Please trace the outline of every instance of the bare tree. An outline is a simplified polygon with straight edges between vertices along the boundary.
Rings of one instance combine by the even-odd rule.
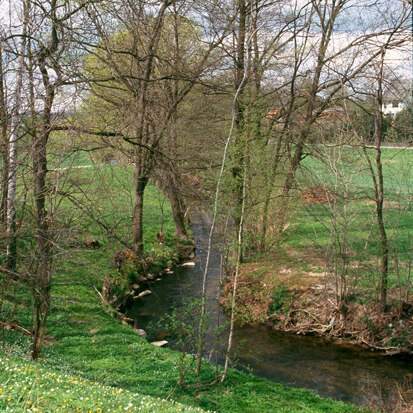
[[[23,75],[25,67],[25,53],[27,38],[27,33],[30,5],[30,0],[23,0],[23,9],[22,26],[18,49],[18,59],[16,77],[16,82],[14,94],[14,104],[11,119],[11,132],[9,137],[8,148],[9,152],[8,167],[7,207],[7,260],[6,265],[9,271],[14,271],[16,267],[17,242],[16,235],[16,224],[15,220],[16,210],[16,196],[17,174],[18,164],[17,145],[19,138],[21,123],[21,115],[20,111],[22,104],[22,95]]]
[[[91,15],[94,26],[101,40],[94,55],[100,65],[110,72],[110,76],[100,75],[98,65],[89,74],[92,86],[91,92],[113,109],[123,121],[121,125],[110,125],[125,137],[124,141],[132,145],[132,153],[131,157],[134,167],[134,204],[132,220],[133,224],[133,243],[136,255],[143,255],[143,221],[144,191],[155,166],[158,162],[156,157],[169,149],[165,142],[171,135],[178,108],[196,84],[208,65],[212,53],[222,41],[227,31],[218,28],[211,42],[203,44],[197,32],[201,25],[194,26],[184,15],[188,11],[183,8],[176,10],[180,15],[176,17],[173,7],[174,1],[165,1],[149,10],[141,4],[122,3],[124,12],[115,12],[126,28],[125,33],[108,32],[100,16],[96,13]],[[186,231],[182,221],[183,202],[178,196],[176,179],[168,169],[164,169],[165,182],[174,212],[178,232],[185,237]],[[177,54],[168,60],[167,53],[170,47]],[[171,46],[168,42],[169,37],[173,39]]]
[[[47,208],[47,203],[51,194],[47,180],[48,166],[48,146],[54,123],[53,112],[55,98],[61,87],[73,81],[71,72],[66,67],[63,71],[64,60],[69,58],[72,32],[66,25],[74,15],[84,8],[86,4],[74,5],[69,2],[62,3],[57,0],[49,0],[45,2],[30,1],[30,14],[27,10],[27,19],[31,18],[31,24],[27,32],[29,39],[27,51],[28,65],[28,78],[30,94],[30,101],[27,105],[30,109],[29,132],[32,138],[33,186],[34,218],[34,234],[35,246],[29,271],[28,277],[33,298],[33,330],[32,359],[38,359],[45,332],[47,319],[51,309],[51,292],[52,280],[54,215]]]
[[[8,139],[7,134],[8,116],[8,112],[6,100],[5,70],[4,60],[3,58],[4,52],[3,47],[1,47],[0,52],[0,130],[1,136],[2,158],[3,166],[1,180],[0,220],[5,223],[7,216],[7,204],[8,182]]]

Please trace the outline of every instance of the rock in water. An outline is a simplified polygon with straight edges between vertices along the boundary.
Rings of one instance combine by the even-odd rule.
[[[189,267],[197,265],[194,263],[196,262],[186,262],[180,265],[183,267]]]
[[[169,343],[167,342],[169,341],[163,340],[161,341],[159,341],[151,342],[151,344],[157,347],[161,347]]]
[[[149,290],[146,290],[142,292],[137,296],[137,298],[141,298],[148,295],[152,294],[153,293]]]

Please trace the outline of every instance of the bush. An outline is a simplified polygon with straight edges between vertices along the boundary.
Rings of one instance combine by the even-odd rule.
[[[290,292],[286,289],[286,288],[283,284],[273,289],[272,294],[272,300],[273,300],[269,307],[269,313],[272,314],[280,311],[283,310],[288,313],[289,308],[289,304],[291,300]]]

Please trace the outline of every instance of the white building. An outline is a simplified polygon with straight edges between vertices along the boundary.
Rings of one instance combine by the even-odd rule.
[[[383,100],[382,111],[384,115],[390,115],[395,116],[403,110],[407,108],[409,102],[412,98],[412,79],[398,79],[391,82],[385,90],[383,94]]]

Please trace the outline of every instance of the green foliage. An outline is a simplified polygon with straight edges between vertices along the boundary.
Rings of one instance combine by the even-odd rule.
[[[175,246],[167,246],[169,245],[155,243],[150,247],[149,252],[149,256],[147,260],[148,264],[148,271],[153,271],[157,269],[163,269],[171,266],[178,261],[178,252]]]
[[[408,142],[412,143],[413,139],[413,102],[411,101],[408,106],[399,113],[395,117],[393,125],[395,133],[394,134],[397,142]]]
[[[289,304],[291,300],[290,291],[282,284],[273,289],[271,296],[272,297],[272,301],[269,307],[269,315],[280,311],[288,312],[289,308]]]

